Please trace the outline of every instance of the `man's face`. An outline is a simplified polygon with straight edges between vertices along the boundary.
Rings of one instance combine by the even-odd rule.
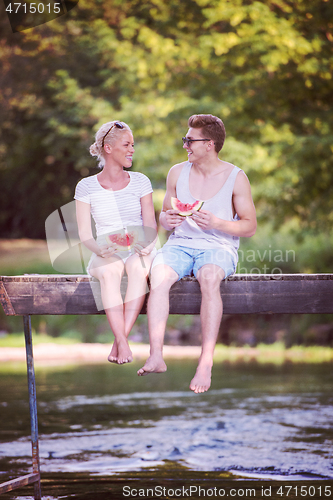
[[[186,149],[188,155],[188,159],[192,164],[196,160],[203,158],[207,153],[207,143],[210,141],[202,135],[202,128],[189,128],[189,129],[185,137],[188,141],[184,143],[183,148]]]

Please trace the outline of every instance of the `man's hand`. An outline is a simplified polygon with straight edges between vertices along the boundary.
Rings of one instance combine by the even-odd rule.
[[[194,211],[190,217],[193,221],[195,221],[198,226],[204,230],[210,230],[216,228],[216,227],[218,220],[216,216],[209,211],[205,210],[202,210],[198,211]]]
[[[178,227],[179,226],[184,222],[185,218],[184,216],[179,216],[178,211],[173,209],[170,209],[165,212],[165,220],[168,226],[172,228]]]

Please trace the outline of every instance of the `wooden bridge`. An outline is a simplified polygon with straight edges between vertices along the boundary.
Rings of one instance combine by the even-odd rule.
[[[221,293],[225,314],[316,314],[333,313],[333,274],[236,274],[221,283]],[[104,314],[102,308],[98,307],[99,291],[99,283],[85,275],[25,275],[21,276],[0,276],[0,299],[6,315],[63,315]],[[186,277],[173,285],[170,292],[170,314],[200,314],[201,295],[199,284],[195,278]],[[146,314],[146,302],[141,313]]]
[[[34,484],[35,500],[41,500],[40,473],[38,439],[37,407],[31,325],[31,315],[69,315],[104,314],[101,303],[99,282],[84,275],[25,275],[21,276],[0,276],[0,298],[5,314],[11,316],[23,316],[23,322],[26,346],[32,449],[32,473],[7,482],[0,485],[0,494],[28,484]],[[221,293],[225,314],[333,314],[333,274],[241,274],[234,275],[221,283]],[[201,295],[199,285],[196,278],[185,278],[174,284],[170,291],[170,314],[200,314]],[[146,301],[140,313],[146,314]]]

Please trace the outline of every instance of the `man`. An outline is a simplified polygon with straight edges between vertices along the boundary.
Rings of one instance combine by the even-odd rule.
[[[192,115],[188,121],[189,129],[183,142],[188,155],[188,160],[172,167],[167,178],[167,189],[159,221],[166,230],[174,230],[168,241],[158,253],[153,263],[151,279],[151,290],[148,305],[148,322],[150,341],[150,355],[143,367],[138,371],[138,375],[164,372],[167,368],[162,356],[164,334],[169,311],[169,289],[176,281],[193,272],[200,285],[202,297],[200,314],[202,333],[202,348],[196,373],[190,384],[190,389],[196,393],[206,392],[210,387],[213,362],[213,355],[223,310],[220,288],[221,281],[235,272],[238,258],[239,237],[251,237],[256,232],[256,216],[249,182],[244,172],[237,167],[218,158],[218,153],[222,148],[225,138],[225,129],[222,120],[212,115]],[[171,197],[176,197],[183,203],[193,204],[197,200],[204,201],[202,209],[188,217],[181,216],[171,206]]]

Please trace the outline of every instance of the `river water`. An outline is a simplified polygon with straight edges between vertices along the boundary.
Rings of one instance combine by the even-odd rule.
[[[206,473],[216,473],[228,478],[309,480],[320,479],[333,481],[333,381],[332,364],[295,364],[219,363],[214,365],[212,389],[203,395],[195,395],[187,388],[197,366],[193,360],[168,361],[168,373],[137,378],[136,371],[143,363],[118,366],[109,364],[61,366],[36,366],[36,372],[41,468],[44,477],[63,479],[82,477],[94,478],[97,484],[99,479],[113,478],[120,474],[144,474],[146,478],[172,473],[175,477],[182,473],[196,477]],[[0,373],[0,402],[1,422],[0,445],[0,482],[30,472],[31,445],[29,439],[29,414],[25,365],[3,364]]]

